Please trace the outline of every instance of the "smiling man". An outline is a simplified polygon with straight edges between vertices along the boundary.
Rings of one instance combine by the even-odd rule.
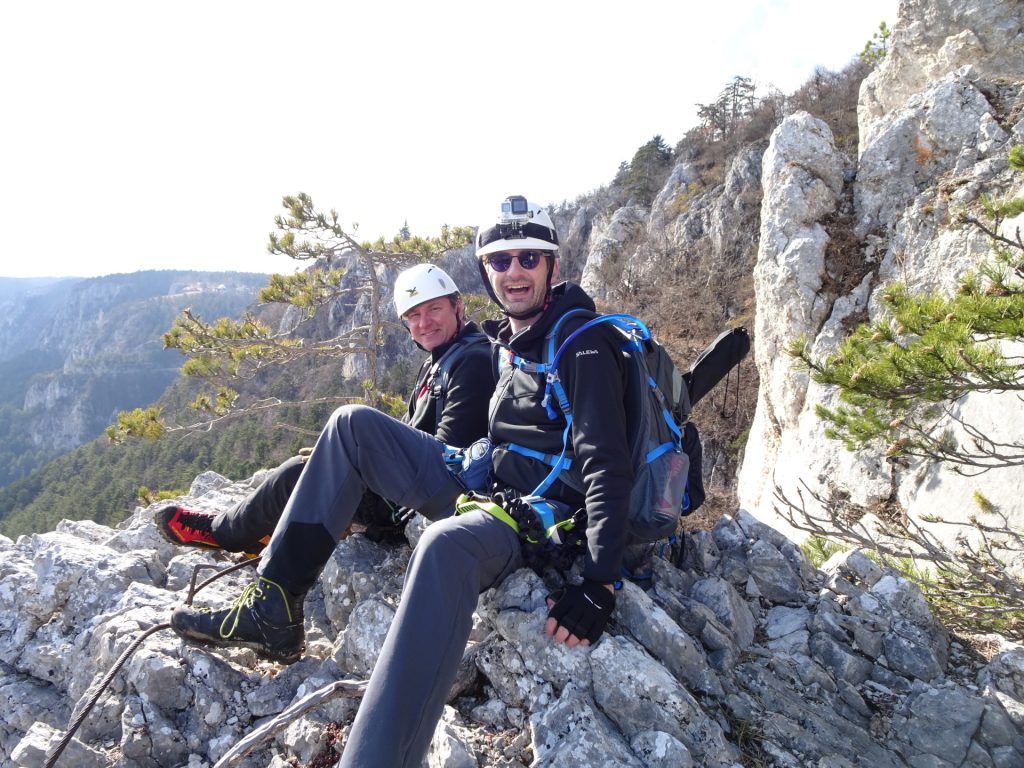
[[[530,493],[542,483],[565,445],[569,471],[560,474],[543,495],[573,510],[586,510],[586,542],[581,583],[569,584],[549,596],[544,633],[568,647],[588,646],[600,639],[615,604],[613,583],[620,575],[633,478],[627,423],[637,416],[626,395],[628,375],[615,333],[599,327],[582,334],[554,372],[547,374],[521,362],[541,360],[547,332],[569,311],[584,310],[583,316],[566,318],[559,341],[583,325],[596,309],[590,297],[574,283],[554,284],[558,276],[558,236],[547,212],[519,196],[504,200],[497,222],[478,230],[476,256],[485,287],[506,318],[483,323],[499,361],[499,380],[491,401],[488,431],[494,445],[492,479],[507,496]],[[412,553],[400,605],[375,666],[341,758],[344,768],[399,766],[411,768],[422,763],[462,657],[479,593],[498,584],[524,564],[520,535],[491,504],[430,524]],[[558,375],[574,407],[571,428],[560,411],[550,415],[542,397],[546,375]]]
[[[409,398],[404,422],[450,446],[466,447],[486,434],[487,404],[494,385],[488,341],[473,321],[467,321],[459,289],[450,276],[439,266],[423,262],[398,274],[393,291],[395,309],[415,344],[430,355],[422,364]],[[306,457],[293,457],[275,468],[254,492],[230,510],[215,513],[173,505],[160,509],[155,516],[158,529],[167,540],[177,545],[259,554],[277,524],[303,470]],[[354,519],[367,526],[367,535],[377,540],[401,535],[403,524],[395,518],[399,506],[375,494],[364,494]]]

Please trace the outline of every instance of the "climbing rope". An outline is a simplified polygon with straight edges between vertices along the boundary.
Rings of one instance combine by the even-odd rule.
[[[53,768],[61,755],[73,738],[79,728],[116,675],[132,655],[148,637],[162,630],[170,628],[170,623],[161,623],[149,628],[133,641],[120,656],[105,676],[86,691],[75,710],[80,710],[76,716],[73,711],[72,721],[63,737],[47,755],[43,768]],[[217,566],[206,564],[198,564],[194,566],[190,581],[186,604],[191,605],[195,594],[217,579],[248,566],[254,566],[259,562],[259,558],[253,558],[219,570]],[[203,570],[217,570],[216,574],[196,586],[198,574]]]

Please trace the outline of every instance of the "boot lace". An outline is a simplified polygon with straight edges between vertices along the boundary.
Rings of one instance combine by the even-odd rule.
[[[208,534],[212,534],[212,524],[213,516],[211,515],[194,512],[187,510],[182,510],[179,514],[179,520],[181,527],[187,531],[189,530]]]
[[[221,639],[228,639],[232,637],[237,629],[243,609],[252,609],[257,598],[263,599],[264,593],[258,582],[251,582],[244,589],[225,614],[219,629]]]

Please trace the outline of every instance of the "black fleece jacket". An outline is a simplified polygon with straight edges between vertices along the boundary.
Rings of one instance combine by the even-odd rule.
[[[557,370],[573,410],[573,422],[567,454],[573,467],[543,495],[565,502],[574,508],[585,507],[587,514],[587,548],[583,577],[608,584],[620,576],[633,476],[627,432],[627,417],[624,395],[627,384],[626,364],[613,330],[599,325],[580,334],[563,354]],[[531,493],[551,469],[542,462],[505,449],[508,442],[556,456],[561,452],[565,420],[556,405],[553,421],[542,404],[544,376],[525,373],[508,363],[510,351],[530,361],[542,362],[545,335],[563,314],[577,307],[593,312],[594,302],[578,285],[563,282],[553,288],[551,303],[535,324],[513,335],[508,320],[484,322],[484,330],[494,343],[494,353],[498,356],[499,378],[490,406],[489,433],[496,445],[493,471],[498,482],[523,493]],[[558,335],[560,342],[589,318],[569,318]]]
[[[407,413],[403,421],[421,431],[434,435],[444,443],[458,447],[466,447],[487,434],[487,412],[488,402],[494,390],[494,372],[489,343],[467,344],[458,350],[449,370],[448,383],[443,399],[441,418],[437,418],[437,397],[431,387],[437,364],[454,343],[468,334],[481,332],[474,322],[468,321],[455,339],[432,350],[429,357],[421,366],[415,386],[409,396]]]

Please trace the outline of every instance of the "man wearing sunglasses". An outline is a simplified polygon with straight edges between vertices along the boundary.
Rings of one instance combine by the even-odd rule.
[[[500,518],[480,509],[436,522],[426,529],[411,559],[399,608],[376,664],[341,759],[341,766],[420,766],[441,715],[469,634],[479,593],[497,585],[524,563],[518,534]],[[527,373],[509,362],[514,357],[542,361],[546,333],[564,314],[574,309],[594,311],[594,301],[575,283],[558,283],[557,234],[547,212],[519,197],[507,198],[496,224],[478,231],[476,255],[486,289],[507,318],[483,323],[499,361],[499,381],[490,405],[489,436],[494,444],[492,477],[505,492],[529,494],[552,469],[541,456],[558,456],[568,424],[556,407],[553,418],[542,403],[543,375]],[[568,481],[555,480],[544,496],[587,511],[583,583],[566,587],[549,596],[545,633],[570,648],[598,641],[616,601],[612,583],[619,578],[633,478],[627,433],[626,370],[618,342],[606,328],[595,328],[579,336],[556,371],[569,395],[574,415],[567,455],[573,468]],[[585,322],[586,317],[566,319],[563,338]]]
[[[170,621],[179,634],[209,642],[250,646],[264,656],[289,663],[300,657],[304,647],[302,604],[367,489],[418,510],[434,522],[425,529],[410,560],[400,604],[380,653],[341,758],[341,766],[419,767],[424,759],[468,640],[479,593],[496,585],[524,564],[519,536],[507,522],[481,509],[451,517],[455,499],[465,488],[458,474],[448,470],[436,441],[370,408],[344,405],[330,417],[258,568],[257,578],[230,608],[206,612],[177,607]],[[506,199],[497,223],[478,232],[476,254],[487,291],[507,318],[485,323],[501,372],[490,406],[489,434],[495,445],[492,477],[504,491],[528,495],[551,469],[540,457],[560,453],[567,423],[560,413],[550,417],[540,398],[544,380],[509,364],[512,355],[539,361],[546,331],[571,309],[595,310],[593,302],[575,283],[553,284],[558,275],[558,236],[547,212],[519,197]],[[616,601],[611,584],[620,573],[632,479],[624,399],[626,373],[617,341],[601,327],[583,335],[557,369],[575,408],[570,443],[571,477],[554,483],[545,495],[587,513],[583,581],[549,596],[545,633],[570,648],[598,641]],[[565,326],[568,333],[585,321],[571,317]],[[512,443],[526,446],[526,454],[512,450]]]

